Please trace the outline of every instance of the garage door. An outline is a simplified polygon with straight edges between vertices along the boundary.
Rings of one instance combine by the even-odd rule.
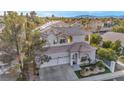
[[[64,64],[68,64],[69,62],[69,58],[67,57],[61,57],[63,58],[58,58],[52,59],[48,62],[46,62],[40,66],[42,67],[40,68],[46,67],[59,65]]]

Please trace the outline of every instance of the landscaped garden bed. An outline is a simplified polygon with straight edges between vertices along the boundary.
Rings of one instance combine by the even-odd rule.
[[[82,78],[91,76],[105,73],[110,73],[111,71],[100,61],[94,64],[90,64],[85,66],[80,66],[81,68],[81,70],[75,71],[76,74],[78,78]]]
[[[124,63],[124,56],[120,56],[119,59],[120,62]]]

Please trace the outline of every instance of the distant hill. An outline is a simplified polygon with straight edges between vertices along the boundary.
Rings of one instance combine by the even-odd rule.
[[[87,15],[80,15],[78,16],[73,17],[75,18],[95,18],[97,16]]]
[[[124,15],[120,16],[111,15],[107,16],[100,16],[88,15],[79,15],[72,18],[124,18]]]

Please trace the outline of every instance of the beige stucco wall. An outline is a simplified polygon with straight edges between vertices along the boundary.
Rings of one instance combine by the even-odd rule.
[[[77,36],[72,36],[73,40],[73,42],[80,42],[85,41],[85,36],[84,35],[81,35]]]

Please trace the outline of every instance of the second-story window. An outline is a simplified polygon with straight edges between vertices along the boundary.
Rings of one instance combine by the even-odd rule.
[[[65,43],[67,41],[64,39],[60,39],[60,44]]]

